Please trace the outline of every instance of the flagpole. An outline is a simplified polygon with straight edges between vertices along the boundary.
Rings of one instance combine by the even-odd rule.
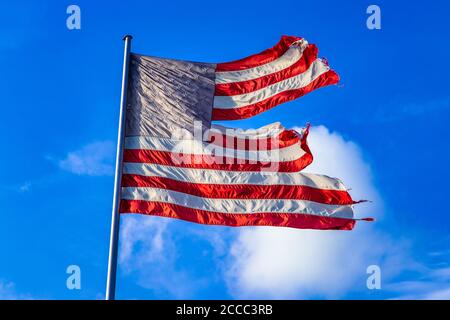
[[[106,291],[106,300],[115,300],[116,275],[118,250],[119,231],[120,219],[119,209],[120,201],[122,170],[123,146],[124,137],[127,96],[128,84],[128,75],[130,51],[132,35],[127,35],[123,38],[124,42],[124,53],[122,77],[122,83],[119,118],[118,137],[117,144],[115,173],[114,188],[111,225],[110,241]]]

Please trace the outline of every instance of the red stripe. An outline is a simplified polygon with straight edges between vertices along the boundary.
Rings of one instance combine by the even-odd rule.
[[[338,218],[318,216],[306,214],[268,213],[237,214],[221,213],[199,210],[177,205],[159,202],[150,202],[139,200],[121,200],[120,213],[135,213],[174,218],[202,224],[231,226],[235,227],[240,226],[267,226],[288,227],[304,229],[343,230],[352,230],[355,224],[355,220],[351,219]]]
[[[215,96],[227,96],[243,94],[255,91],[286,79],[300,74],[306,71],[317,58],[318,50],[315,45],[309,45],[304,51],[300,59],[290,67],[268,75],[258,78],[244,81],[228,83],[218,84],[215,85]]]
[[[145,176],[128,174],[124,174],[122,178],[122,187],[149,187],[163,189],[167,189],[200,197],[219,199],[288,199],[312,201],[324,204],[333,205],[348,205],[355,204],[350,195],[347,191],[319,189],[308,186],[298,185],[263,185],[241,184],[211,184],[183,182],[163,177]]]
[[[248,57],[230,62],[222,63],[218,63],[216,67],[216,71],[233,71],[242,70],[246,69],[251,68],[265,64],[277,59],[281,56],[288,50],[290,45],[294,42],[302,39],[303,38],[292,36],[282,36],[281,40],[273,47],[264,51],[260,53],[252,55]]]
[[[233,171],[265,171],[288,172],[297,172],[308,166],[312,161],[312,156],[310,151],[294,161],[276,162],[265,163],[227,157],[221,157],[206,155],[198,155],[178,153],[174,153],[166,151],[151,150],[145,149],[125,149],[123,157],[124,162],[157,164],[185,168],[207,169]]]
[[[329,85],[338,83],[340,77],[332,70],[330,70],[320,76],[305,87],[297,89],[284,91],[277,94],[267,99],[258,102],[254,104],[243,107],[230,109],[221,109],[213,108],[212,120],[235,120],[248,118],[268,110],[278,105],[298,98],[316,89]]]
[[[301,139],[305,140],[306,136],[299,133],[294,130],[284,130],[277,135],[273,137],[253,139],[243,138],[239,138],[227,135],[215,130],[210,130],[209,139],[210,139],[209,143],[222,147],[240,150],[261,151],[278,149],[288,147],[301,142]]]

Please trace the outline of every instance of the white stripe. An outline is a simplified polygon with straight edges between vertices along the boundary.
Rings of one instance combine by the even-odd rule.
[[[271,173],[262,172],[230,171],[205,169],[185,168],[144,163],[131,163],[125,162],[123,169],[124,174],[133,174],[145,176],[163,177],[182,182],[214,184],[242,184],[265,185],[301,185],[321,189],[346,191],[345,187],[340,180],[323,175],[295,172],[291,173],[279,172]]]
[[[303,51],[302,47],[296,46],[292,46],[280,57],[277,59],[268,63],[255,67],[243,70],[235,71],[222,71],[216,72],[215,79],[216,84],[219,84],[235,82],[245,81],[258,78],[273,73],[280,71],[287,68],[291,66],[301,59]]]
[[[214,132],[218,132],[229,137],[235,137],[243,139],[259,139],[275,137],[285,131],[287,130],[283,127],[279,121],[274,123],[270,124],[257,129],[247,129],[245,130],[237,128],[230,128],[215,124],[212,124],[210,131]]]
[[[266,212],[281,213],[299,213],[322,216],[328,216],[344,218],[353,218],[353,211],[351,205],[329,205],[303,200],[263,199],[219,199],[205,198],[170,190],[165,189],[142,187],[124,187],[122,190],[122,199],[131,200],[138,200],[169,203],[196,209],[224,213],[262,213]]]
[[[175,140],[143,136],[125,137],[125,149],[142,149],[163,151],[172,152],[176,158],[178,154],[188,154],[209,156],[214,155],[217,157],[226,157],[252,161],[271,162],[280,162],[297,160],[306,153],[300,146],[300,142],[283,148],[271,150],[242,150],[230,148],[226,148],[213,144],[202,143],[196,140]]]
[[[258,90],[245,94],[230,96],[214,96],[214,108],[219,109],[232,109],[247,106],[269,98],[281,92],[288,90],[299,89],[307,86],[321,75],[330,70],[329,66],[325,64],[322,60],[316,59],[306,71],[296,76],[284,80]]]

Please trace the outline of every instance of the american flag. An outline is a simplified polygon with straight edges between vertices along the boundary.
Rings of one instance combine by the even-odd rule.
[[[182,61],[132,54],[130,64],[120,210],[121,213],[136,213],[175,218],[203,224],[235,226],[279,226],[299,228],[350,230],[356,225],[352,206],[356,203],[340,180],[327,176],[300,172],[314,160],[307,143],[308,125],[301,132],[285,129],[279,122],[257,129],[243,130],[228,128],[211,123],[215,120],[229,120],[249,118],[282,103],[295,99],[323,86],[337,83],[339,78],[324,60],[317,58],[317,47],[298,37],[283,36],[277,45],[260,53],[237,61],[216,64]]]

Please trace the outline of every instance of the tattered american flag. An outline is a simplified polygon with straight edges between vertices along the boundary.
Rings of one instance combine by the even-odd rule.
[[[313,157],[307,144],[308,126],[300,132],[286,129],[278,123],[251,130],[230,129],[212,123],[213,120],[228,120],[249,118],[282,103],[295,99],[320,87],[338,82],[338,77],[317,54],[317,48],[298,37],[283,36],[277,45],[260,53],[234,62],[215,64],[173,60],[132,54],[130,63],[120,212],[145,214],[175,218],[205,224],[236,226],[260,225],[318,229],[352,229],[355,223],[352,206],[355,202],[339,179],[321,175],[300,172],[312,162]]]

